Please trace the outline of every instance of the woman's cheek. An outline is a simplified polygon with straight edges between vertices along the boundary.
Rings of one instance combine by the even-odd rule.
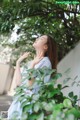
[[[33,43],[33,47],[38,49],[42,48],[42,44],[40,43]]]

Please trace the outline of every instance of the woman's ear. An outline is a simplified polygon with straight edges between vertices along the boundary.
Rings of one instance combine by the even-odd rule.
[[[48,48],[47,44],[46,46],[45,44],[44,49],[47,50]]]

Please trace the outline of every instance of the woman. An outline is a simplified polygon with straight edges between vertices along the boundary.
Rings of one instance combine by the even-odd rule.
[[[57,47],[55,42],[50,36],[44,35],[40,37],[36,39],[36,40],[33,44],[34,49],[35,47],[36,52],[36,56],[32,61],[30,68],[35,68],[33,69],[41,68],[45,66],[51,69],[56,69],[57,63]],[[16,67],[14,77],[15,83],[16,81],[16,86],[20,86],[21,84],[21,80],[22,78],[20,69],[20,65],[22,61],[26,58],[28,58],[28,57],[30,53],[27,52],[25,53],[18,59],[16,63]],[[17,103],[13,102],[8,111],[8,118],[11,118],[11,116],[15,110],[22,113],[21,111],[20,104],[19,102],[16,106],[16,104]],[[28,81],[28,85],[31,86],[35,83],[35,79],[33,77],[33,79]],[[48,75],[49,76],[45,76],[44,81],[44,82],[48,82],[50,80],[50,76]],[[36,86],[34,88],[34,93],[37,91]],[[32,94],[32,90],[31,93],[29,94]]]

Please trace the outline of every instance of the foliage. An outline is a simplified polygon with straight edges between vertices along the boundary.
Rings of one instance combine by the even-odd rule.
[[[28,91],[25,91],[26,87],[26,84],[22,84],[20,87],[16,88],[16,93],[14,97],[14,99],[18,99],[19,102],[20,100],[21,106],[23,113],[21,119],[18,112],[15,111],[13,115],[13,119],[19,118],[19,119],[24,120],[78,120],[76,119],[80,118],[80,110],[79,106],[76,105],[77,100],[77,96],[74,96],[73,92],[69,93],[69,97],[64,96],[62,92],[60,91],[63,89],[61,84],[58,84],[56,88],[55,86],[57,78],[58,80],[62,75],[59,73],[54,74],[54,78],[53,76],[50,81],[46,83],[43,82],[45,75],[51,75],[51,74],[56,72],[55,70],[51,70],[45,67],[44,68],[40,68],[35,70],[31,69],[27,70],[28,74],[27,78],[30,79],[34,77],[36,77],[35,80],[39,86],[39,91],[36,93],[29,95],[31,94],[25,93]],[[34,89],[34,85],[31,87],[27,87],[29,91],[30,89],[32,90]],[[25,81],[26,79],[26,78],[22,80]],[[66,87],[68,86],[64,86],[64,88]]]
[[[1,0],[0,3],[0,33],[11,33],[16,23],[20,27],[17,31],[17,34],[21,34],[24,33],[19,40],[15,42],[13,46],[14,50],[15,48],[20,50],[20,49],[23,45],[26,51],[26,45],[27,47],[29,46],[28,41],[30,41],[34,42],[34,39],[36,39],[31,36],[36,35],[37,37],[43,34],[47,34],[51,35],[58,44],[58,48],[59,58],[57,59],[61,60],[61,59],[69,50],[75,46],[75,42],[76,44],[80,39],[80,26],[80,5],[78,4],[57,4],[56,0],[17,0]],[[80,2],[77,0],[76,0],[76,1]],[[12,48],[12,45],[11,46]]]

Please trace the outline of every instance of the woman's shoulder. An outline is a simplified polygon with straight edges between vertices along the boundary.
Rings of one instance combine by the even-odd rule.
[[[52,68],[50,60],[48,57],[44,57],[36,66],[36,67],[41,68],[45,66],[51,68]]]
[[[41,60],[46,61],[50,62],[50,61],[49,57],[45,56],[46,57],[42,57],[44,58]]]
[[[51,60],[50,62],[49,56],[48,58],[47,56],[43,58],[42,62],[44,62],[46,64],[51,65]]]

